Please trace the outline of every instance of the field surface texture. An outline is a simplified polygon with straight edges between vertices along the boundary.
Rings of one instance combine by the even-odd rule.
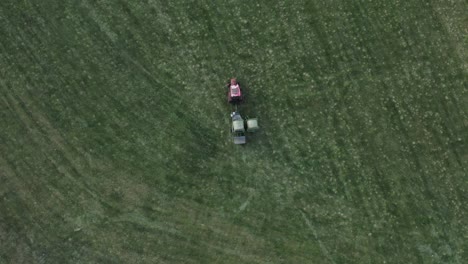
[[[468,263],[468,8],[465,0],[429,0],[383,1],[370,0],[208,1],[117,0],[113,1],[1,0],[0,5],[0,263],[394,263]],[[244,116],[259,118],[260,132],[248,136],[246,146],[233,146],[229,133],[231,108],[226,101],[225,82],[235,75],[242,84],[247,98],[240,109]]]

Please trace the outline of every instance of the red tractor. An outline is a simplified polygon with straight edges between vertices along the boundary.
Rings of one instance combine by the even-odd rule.
[[[231,78],[229,82],[225,85],[228,89],[228,102],[233,105],[233,111],[231,114],[232,124],[231,131],[233,138],[234,144],[246,144],[246,132],[254,132],[259,130],[258,122],[257,118],[249,118],[246,123],[238,111],[238,105],[243,101],[243,97],[240,85],[235,78]]]
[[[243,98],[241,89],[240,85],[235,78],[231,78],[229,83],[227,83],[228,91],[228,102],[236,105],[242,102]]]

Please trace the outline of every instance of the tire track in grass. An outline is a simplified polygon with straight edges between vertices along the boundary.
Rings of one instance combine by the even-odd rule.
[[[39,213],[42,215],[47,215],[48,211],[56,209],[50,206],[55,206],[57,202],[62,203],[65,201],[64,196],[57,188],[48,184],[50,182],[45,179],[44,180],[42,168],[38,168],[37,164],[30,160],[30,159],[18,161],[0,157],[0,163],[4,171],[5,175],[12,179],[7,184],[10,191],[15,193],[15,196],[19,197],[19,202],[33,202],[24,205],[24,210],[29,212],[34,211]],[[43,188],[47,189],[47,197],[53,198],[43,203],[38,203],[36,197],[43,193]],[[43,225],[45,223],[39,220],[35,221],[31,221],[31,223],[39,223]],[[26,214],[25,219],[32,219],[30,214]],[[11,145],[11,147],[16,147],[18,146]],[[33,178],[30,176],[39,176]]]
[[[169,195],[158,193],[157,196],[158,203],[151,202],[151,205],[143,211],[138,210],[124,214],[111,220],[110,223],[131,224],[137,226],[139,230],[145,230],[162,234],[158,244],[161,247],[175,243],[185,250],[191,250],[196,251],[202,249],[210,249],[228,256],[233,256],[240,259],[249,260],[258,259],[258,249],[263,249],[265,241],[253,235],[242,226],[236,225],[212,209],[198,204],[191,200],[182,199]]]
[[[441,212],[445,211],[442,199],[438,199],[438,193],[435,188],[433,182],[429,176],[425,171],[421,162],[418,158],[411,165],[415,166],[417,178],[423,184],[424,188],[420,189],[420,195],[426,196],[427,203],[423,204],[426,206],[420,206],[419,210],[423,210],[428,213],[430,212],[436,219],[431,221],[446,221],[447,217],[453,218],[453,215],[448,215],[443,216],[436,214],[434,216],[434,212]],[[410,140],[410,136],[403,123],[403,114],[401,108],[404,106],[397,106],[397,104],[393,95],[390,101],[391,108],[397,115],[396,119],[398,120],[396,123],[398,130],[402,133],[404,140],[404,145],[411,145],[408,147],[409,153],[413,156],[417,156],[416,151],[412,145],[408,141]],[[412,196],[417,196],[418,192],[411,191]],[[406,210],[413,210],[411,205]],[[414,221],[418,219],[417,217],[412,217]],[[449,243],[446,239],[443,243]]]
[[[419,179],[424,185],[424,189],[426,194],[434,200],[434,196],[432,192],[428,182],[428,178],[424,171],[423,167],[413,146],[411,143],[411,138],[408,132],[404,123],[403,119],[405,119],[405,115],[402,111],[402,108],[394,95],[390,95],[390,99],[386,102],[393,113],[392,123],[396,126],[398,130],[401,134],[403,140],[402,144],[407,148],[413,162],[409,162],[409,164],[417,174]],[[406,152],[405,150],[403,147],[403,151]]]
[[[133,65],[145,76],[153,83],[158,85],[161,87],[169,87],[174,86],[160,78],[156,78],[152,72],[148,68],[146,65],[149,63],[141,62],[138,60],[140,59],[133,56],[123,48],[119,46],[119,41],[118,36],[107,24],[104,19],[100,17],[97,13],[93,11],[94,16],[91,16],[92,20],[100,27],[102,27],[101,30],[105,32],[107,31],[118,37],[109,37],[109,39],[117,48],[118,52],[122,58],[128,62]],[[185,98],[187,97],[182,95],[177,89],[165,89],[164,92],[169,94],[170,96],[165,97],[165,99],[173,99],[177,98],[181,100],[177,103],[180,105],[189,103]],[[142,40],[137,43],[142,47],[138,50],[144,53],[146,58],[150,58],[153,56],[148,52],[152,49],[149,46],[145,45],[146,41],[143,41],[143,34],[133,34]],[[83,2],[82,6],[89,10],[93,9],[87,2]],[[167,72],[167,70],[161,67],[157,67],[158,70],[165,72]],[[132,12],[131,8],[128,6],[126,6],[127,12]]]
[[[223,41],[224,39],[222,29],[226,27],[222,27],[226,21],[221,13],[220,14],[219,5],[217,5],[214,9],[217,14],[215,17],[206,15],[208,32],[209,30],[208,37],[212,34],[215,41],[211,47],[205,47],[209,50],[208,53],[208,60],[212,62],[210,66],[212,71],[218,75],[225,74],[226,70],[228,72],[230,71],[226,69],[227,58],[222,58],[228,54],[225,43]],[[207,2],[205,2],[203,7],[206,14],[210,8],[211,8]],[[230,73],[235,75],[235,72]]]
[[[54,165],[58,172],[65,176],[77,186],[79,186],[84,190],[92,197],[103,205],[109,208],[114,208],[100,197],[94,189],[90,185],[85,182],[87,175],[91,175],[91,172],[82,165],[88,163],[67,146],[71,146],[41,113],[31,101],[23,97],[22,99],[8,95],[8,96],[13,103],[12,105],[18,116],[29,131],[33,131],[37,128],[46,137],[48,141],[52,143],[62,154],[69,166],[61,166],[59,162],[48,154],[46,158]],[[51,145],[44,145],[45,142],[36,141],[36,143],[44,149],[49,149]],[[19,107],[19,105],[27,106],[27,110]]]
[[[38,117],[39,112],[30,105],[32,104],[27,104],[28,109],[33,109],[31,110],[25,110],[25,102],[22,100],[14,97],[10,95],[7,95],[8,99],[12,102],[10,105],[27,130],[31,132],[36,130],[41,131],[41,134],[47,137],[49,141],[53,143],[53,145],[58,147],[64,155],[69,161],[69,162],[75,170],[78,167],[71,162],[72,159],[69,151],[64,149],[65,144],[64,144],[63,140],[51,126],[43,117]],[[50,145],[43,145],[46,144],[38,140],[34,140],[37,144],[45,149],[50,148]],[[82,185],[80,181],[79,181],[73,177],[68,177],[74,182],[78,185]],[[84,188],[94,197],[97,195],[88,188]],[[56,166],[57,162],[54,160],[50,159]],[[61,168],[56,168],[60,171],[61,171]],[[46,127],[45,130],[42,126]],[[21,108],[20,105],[24,105]],[[76,170],[79,172],[82,170]],[[78,174],[82,176],[82,174]],[[39,118],[40,120],[36,119]]]
[[[166,83],[159,79],[156,79],[147,67],[141,63],[123,48],[118,48],[118,56],[122,58],[135,68],[136,72],[140,72],[144,76],[152,83],[160,87],[169,87],[170,85]],[[166,89],[165,92],[173,96],[157,97],[160,101],[159,105],[161,106],[165,105],[168,107],[159,107],[159,109],[171,113],[170,108],[171,110],[174,106],[168,103],[168,101],[176,101],[172,100],[167,100],[165,99],[187,98],[181,95],[176,90],[170,89]],[[110,99],[113,103],[119,105],[123,104],[112,94],[112,91],[109,91],[106,97]],[[97,19],[97,14],[96,12],[94,17],[92,18],[96,20],[95,22],[97,23],[106,24],[104,18]],[[159,132],[164,134],[171,126],[164,126],[159,128]],[[152,137],[150,131],[139,131],[140,135],[142,132],[148,138]],[[138,119],[142,116],[137,116],[136,111],[128,111],[128,113],[134,116]],[[184,100],[178,100],[175,104],[182,105],[185,103]],[[116,44],[119,42],[116,40],[112,40],[111,38],[112,43]],[[110,27],[105,26],[104,30],[111,30]],[[141,49],[145,52],[148,48]],[[140,41],[141,43],[145,43],[145,41]],[[91,8],[90,5],[86,7]]]
[[[43,166],[38,169],[38,164],[31,160],[30,157],[25,157],[21,160],[11,160],[7,157],[4,158],[0,157],[0,166],[9,178],[11,182],[5,186],[15,195],[5,197],[0,201],[0,205],[7,203],[6,208],[8,209],[2,217],[4,223],[9,223],[9,234],[15,234],[18,239],[12,243],[16,244],[16,253],[23,255],[27,253],[31,255],[31,259],[37,259],[39,254],[45,254],[50,250],[50,246],[55,244],[54,239],[51,239],[48,231],[50,223],[50,214],[57,212],[58,208],[57,203],[63,204],[64,200],[58,189],[50,185],[50,183],[46,178],[42,170]],[[5,145],[6,149],[11,148],[21,148],[25,146]],[[33,172],[36,177],[31,178]],[[40,245],[35,241],[42,241]],[[27,150],[18,150],[23,153]],[[43,197],[46,191],[47,198]],[[22,247],[24,243],[28,248]],[[29,147],[34,147],[28,144]]]
[[[339,151],[339,157],[335,160],[342,160],[342,162],[337,162],[340,164],[342,176],[339,177],[347,195],[348,199],[353,200],[356,206],[362,206],[368,214],[367,220],[369,225],[374,221],[375,215],[369,203],[369,198],[371,195],[372,181],[372,177],[366,174],[361,166],[361,161],[358,156],[353,155],[351,151],[355,151],[355,146],[350,140],[346,140],[346,138],[353,134],[346,122],[346,117],[352,120],[346,110],[345,106],[351,105],[345,102],[343,96],[337,95],[341,97],[335,99],[338,109],[333,112],[334,143]],[[361,101],[361,98],[353,98],[357,102]],[[352,159],[352,163],[348,161]],[[366,127],[361,125],[361,128]]]
[[[18,166],[13,165],[14,160],[9,160],[8,156],[3,158],[4,160],[5,167],[2,167],[10,178],[21,179],[25,184],[29,179],[27,174],[18,170]],[[49,190],[51,194],[60,201],[64,201],[65,199],[62,193],[56,187],[49,185],[47,180],[41,177],[37,177],[33,179],[43,183],[43,186]],[[22,115],[15,110],[16,117],[21,120],[21,126],[27,131],[30,136],[32,141],[38,146],[37,147],[41,147],[41,145],[37,139],[35,139],[38,135],[32,131],[28,125],[23,122]],[[17,161],[21,164],[26,167],[31,167],[31,172],[39,174],[42,172],[33,169],[31,166],[33,166],[33,162],[29,160],[25,160]],[[13,144],[20,144],[16,141],[9,144],[7,143],[7,139],[5,139],[4,144],[5,149],[12,148],[18,148],[18,146]],[[17,188],[17,190],[21,190],[21,188]],[[25,189],[28,189],[32,186],[30,186]],[[29,199],[30,201],[35,200],[33,199]],[[43,150],[40,152],[45,153]],[[13,106],[12,109],[16,109]],[[35,148],[36,146],[30,146]],[[15,177],[12,176],[15,175]]]
[[[433,180],[432,179],[428,174],[424,174],[426,175],[420,175],[422,178],[427,177],[428,182],[426,186],[427,191],[426,190],[426,196],[428,191],[432,194],[429,196],[438,197],[439,193],[437,190],[439,188],[434,188],[434,183],[438,182]],[[444,211],[444,206],[446,206],[446,202],[442,202],[444,201],[444,199],[439,199],[444,197],[439,197],[435,203],[428,208],[426,206],[426,210],[429,210],[437,212]],[[403,110],[403,115],[405,112],[410,114],[411,115],[409,116],[414,118],[417,114],[418,113],[412,113],[411,110],[408,105],[403,104],[399,106],[404,109]],[[424,167],[430,171],[432,170],[428,168],[428,164],[424,162],[426,160],[422,159],[420,163],[421,163],[421,166],[426,166]],[[397,188],[392,188],[397,190],[401,190],[403,185],[401,185],[401,186]],[[418,149],[415,148],[412,154],[417,153]],[[418,127],[418,123],[414,124],[413,123],[413,127]],[[443,142],[439,141],[440,146],[444,145]],[[413,135],[408,133],[408,138]],[[435,137],[436,140],[441,140],[437,137]],[[433,166],[432,166],[435,170],[437,168]],[[437,207],[437,210],[432,209]],[[377,177],[380,179],[383,177]],[[412,210],[410,209],[405,209],[408,210]],[[417,120],[412,120],[415,121]],[[420,179],[423,180],[425,179]]]
[[[152,73],[141,63],[139,62],[133,57],[128,53],[124,52],[122,52],[124,57],[136,66],[149,80],[151,82],[158,85],[159,86],[164,86],[168,87],[171,86],[167,83],[160,83],[163,82],[159,79],[156,79]],[[182,96],[181,95],[181,94],[173,90],[169,89],[171,91],[168,91],[176,96],[170,96],[167,98],[186,98]],[[194,119],[196,118],[196,114],[190,114],[191,118]],[[168,105],[167,100],[160,103]],[[181,105],[184,103],[182,100],[177,103]],[[173,108],[173,105],[169,105],[172,107],[167,107],[167,109],[169,109]],[[147,50],[149,49],[145,49],[143,50]],[[160,108],[163,109],[165,108]]]
[[[39,137],[43,138],[47,137],[47,133],[42,130],[40,135],[36,135],[32,134],[30,138],[37,146],[45,157],[42,159],[49,161],[55,169],[55,171],[46,168],[44,163],[38,171],[37,165],[22,162],[18,167],[23,169],[22,171],[18,171],[18,175],[29,175],[25,171],[34,172],[38,175],[34,180],[39,180],[40,184],[36,184],[32,189],[28,188],[26,195],[24,208],[29,207],[29,201],[36,201],[35,196],[29,196],[34,193],[41,196],[42,191],[38,191],[44,188],[49,189],[52,196],[53,204],[47,199],[46,203],[40,205],[43,209],[39,211],[37,206],[33,207],[35,215],[42,219],[49,219],[48,222],[40,220],[30,220],[32,224],[23,223],[30,228],[34,226],[41,232],[38,232],[46,237],[36,239],[48,242],[40,246],[35,246],[35,252],[44,251],[49,255],[57,257],[57,243],[60,238],[50,240],[46,238],[51,234],[45,233],[49,228],[50,222],[55,222],[51,219],[51,213],[54,213],[60,206],[48,207],[56,203],[54,198],[59,198],[61,205],[66,206],[70,199],[64,199],[60,190],[52,186],[53,182],[51,181],[53,176],[58,174],[70,180],[73,184],[73,188],[77,188],[82,190],[105,206],[110,206],[96,197],[95,192],[85,184],[76,178],[77,173],[73,164],[60,164],[59,160],[53,156],[51,152],[56,146],[53,139],[48,142],[42,141]],[[42,129],[37,127],[37,121],[32,118],[30,113],[21,107],[14,102],[9,105],[16,105],[12,108],[24,125],[26,130],[30,133]],[[64,218],[59,222],[64,225],[59,225],[60,230],[65,229],[65,226],[69,225],[68,219]],[[81,239],[74,242],[67,242],[64,248],[71,246],[76,243],[80,244]],[[24,178],[22,182],[29,182],[31,179]],[[73,195],[70,193],[62,194],[68,197]],[[70,209],[77,204],[73,201],[71,205]],[[73,231],[71,237],[75,237]],[[21,216],[22,219],[26,219],[26,217]],[[76,197],[70,200],[75,201]],[[52,140],[52,145],[48,144]],[[29,170],[24,170],[26,167]],[[44,172],[41,171],[44,167]],[[72,225],[71,229],[75,228]],[[67,236],[66,234],[61,234]]]
[[[304,221],[318,243],[320,248],[322,252],[325,256],[331,263],[336,264],[332,256],[319,237],[317,233],[316,229],[312,224],[309,219],[306,215],[302,210],[298,209],[299,210]]]
[[[137,66],[137,72],[139,72],[143,74],[151,83],[155,83],[159,86],[164,86],[164,82],[162,85],[160,82],[160,80],[156,79],[145,67],[135,59],[127,53],[124,52],[123,55],[121,53],[120,56],[124,56],[129,62],[134,64],[134,66]],[[179,98],[181,96],[171,96],[167,97],[161,98],[161,101],[160,105],[165,105],[169,107],[160,107],[161,110],[165,110],[169,112],[173,112],[168,109],[174,108],[173,107],[173,105],[169,105],[168,100],[162,100],[162,99],[166,98],[167,99]],[[171,128],[168,126],[164,126],[163,128],[158,131],[160,132],[164,132],[165,130]],[[178,104],[181,105],[183,104],[183,101],[178,101]],[[150,135],[149,132],[146,132],[148,136]],[[169,86],[169,83],[165,85]],[[193,118],[196,115],[192,115]]]
[[[360,192],[363,200],[362,204],[365,209],[368,213],[369,227],[374,226],[383,220],[379,220],[384,216],[380,213],[374,213],[378,212],[379,208],[385,208],[385,203],[379,202],[380,201],[391,200],[386,195],[380,196],[378,192],[375,192],[375,179],[371,175],[366,172],[365,166],[358,171],[361,171],[363,180],[358,180],[355,184]],[[356,118],[352,118],[353,115],[347,115],[349,120],[364,120],[366,121],[356,125],[358,126],[360,131],[366,131],[366,133],[362,136],[363,140],[370,137],[372,134],[372,130],[367,126],[374,126],[373,122],[368,125],[368,117],[373,115],[367,115],[365,110],[364,112],[360,111]],[[378,150],[374,149],[372,142],[366,144],[367,140],[364,141],[362,146],[366,148],[369,153],[378,153]],[[363,102],[363,99],[358,96],[358,98],[354,98],[354,102]],[[372,197],[370,202],[366,198]],[[383,179],[382,175],[377,178]],[[367,188],[362,189],[363,185]],[[370,101],[368,105],[372,105]],[[373,161],[377,163],[377,160]]]
[[[467,45],[468,41],[466,37],[468,32],[466,27],[468,18],[466,14],[468,7],[466,1],[459,0],[457,1],[444,2],[432,1],[428,1],[427,5],[430,7],[432,12],[437,19],[445,34],[448,38],[453,53],[455,53],[459,56],[452,56],[457,58],[466,75],[468,72],[468,50]],[[444,7],[439,3],[443,3],[451,5],[450,7]],[[464,11],[466,15],[462,15]]]
[[[448,127],[455,127],[455,123],[451,120],[450,120],[452,116],[449,110],[448,109],[447,104],[446,102],[442,102],[438,105],[441,105],[442,109],[446,116],[445,121],[441,123],[443,134],[445,134],[448,138],[448,143],[446,143],[450,146],[446,146],[451,150],[459,166],[463,171],[467,172],[467,168],[465,168],[463,160],[461,157],[457,148],[453,146],[454,144],[450,142],[456,142],[458,141],[455,137],[453,130]],[[452,126],[448,126],[448,124],[450,125]]]
[[[33,30],[28,27],[24,29],[20,28],[17,29],[19,34],[18,34],[23,40],[23,47],[22,49],[26,51],[27,56],[31,62],[36,67],[32,68],[26,69],[17,63],[21,60],[11,60],[10,64],[14,65],[20,69],[25,74],[18,79],[24,79],[28,83],[36,88],[38,83],[34,78],[33,73],[41,69],[45,76],[51,76],[50,71],[53,59],[47,52],[43,50],[44,41],[41,42],[36,36],[36,30]],[[62,86],[63,82],[59,82],[59,78],[48,78],[42,80],[47,87],[58,87]],[[34,95],[34,91],[39,89],[33,89],[29,88],[27,92],[33,97]],[[44,27],[43,23],[38,23],[42,26],[34,28],[40,31]],[[41,34],[46,34],[51,35],[47,32],[41,31]],[[59,71],[63,71],[62,67],[61,69],[56,69]],[[23,64],[28,65],[28,62]],[[53,45],[56,43],[49,43]],[[15,57],[13,56],[6,56],[9,57]]]

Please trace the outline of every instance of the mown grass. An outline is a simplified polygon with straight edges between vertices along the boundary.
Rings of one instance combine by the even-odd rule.
[[[138,2],[110,1],[3,1],[0,5],[0,154],[0,263],[105,263],[124,262],[155,263],[461,263],[467,259],[467,224],[468,108],[466,30],[466,4],[462,1],[278,1],[182,1],[178,3],[151,0]],[[240,112],[258,117],[263,130],[249,138],[245,147],[233,146],[229,133],[229,111],[223,86],[230,76],[238,76],[248,97]]]

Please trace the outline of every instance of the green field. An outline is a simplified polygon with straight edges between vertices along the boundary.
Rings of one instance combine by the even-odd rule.
[[[132,1],[60,1],[0,0],[0,263],[401,263],[468,263],[468,5],[465,0],[436,1],[333,0],[245,1],[170,1],[154,0]],[[229,133],[231,107],[227,104],[224,84],[233,75],[239,79],[247,96],[240,113],[259,118],[260,131],[249,138],[246,146],[233,146]]]

